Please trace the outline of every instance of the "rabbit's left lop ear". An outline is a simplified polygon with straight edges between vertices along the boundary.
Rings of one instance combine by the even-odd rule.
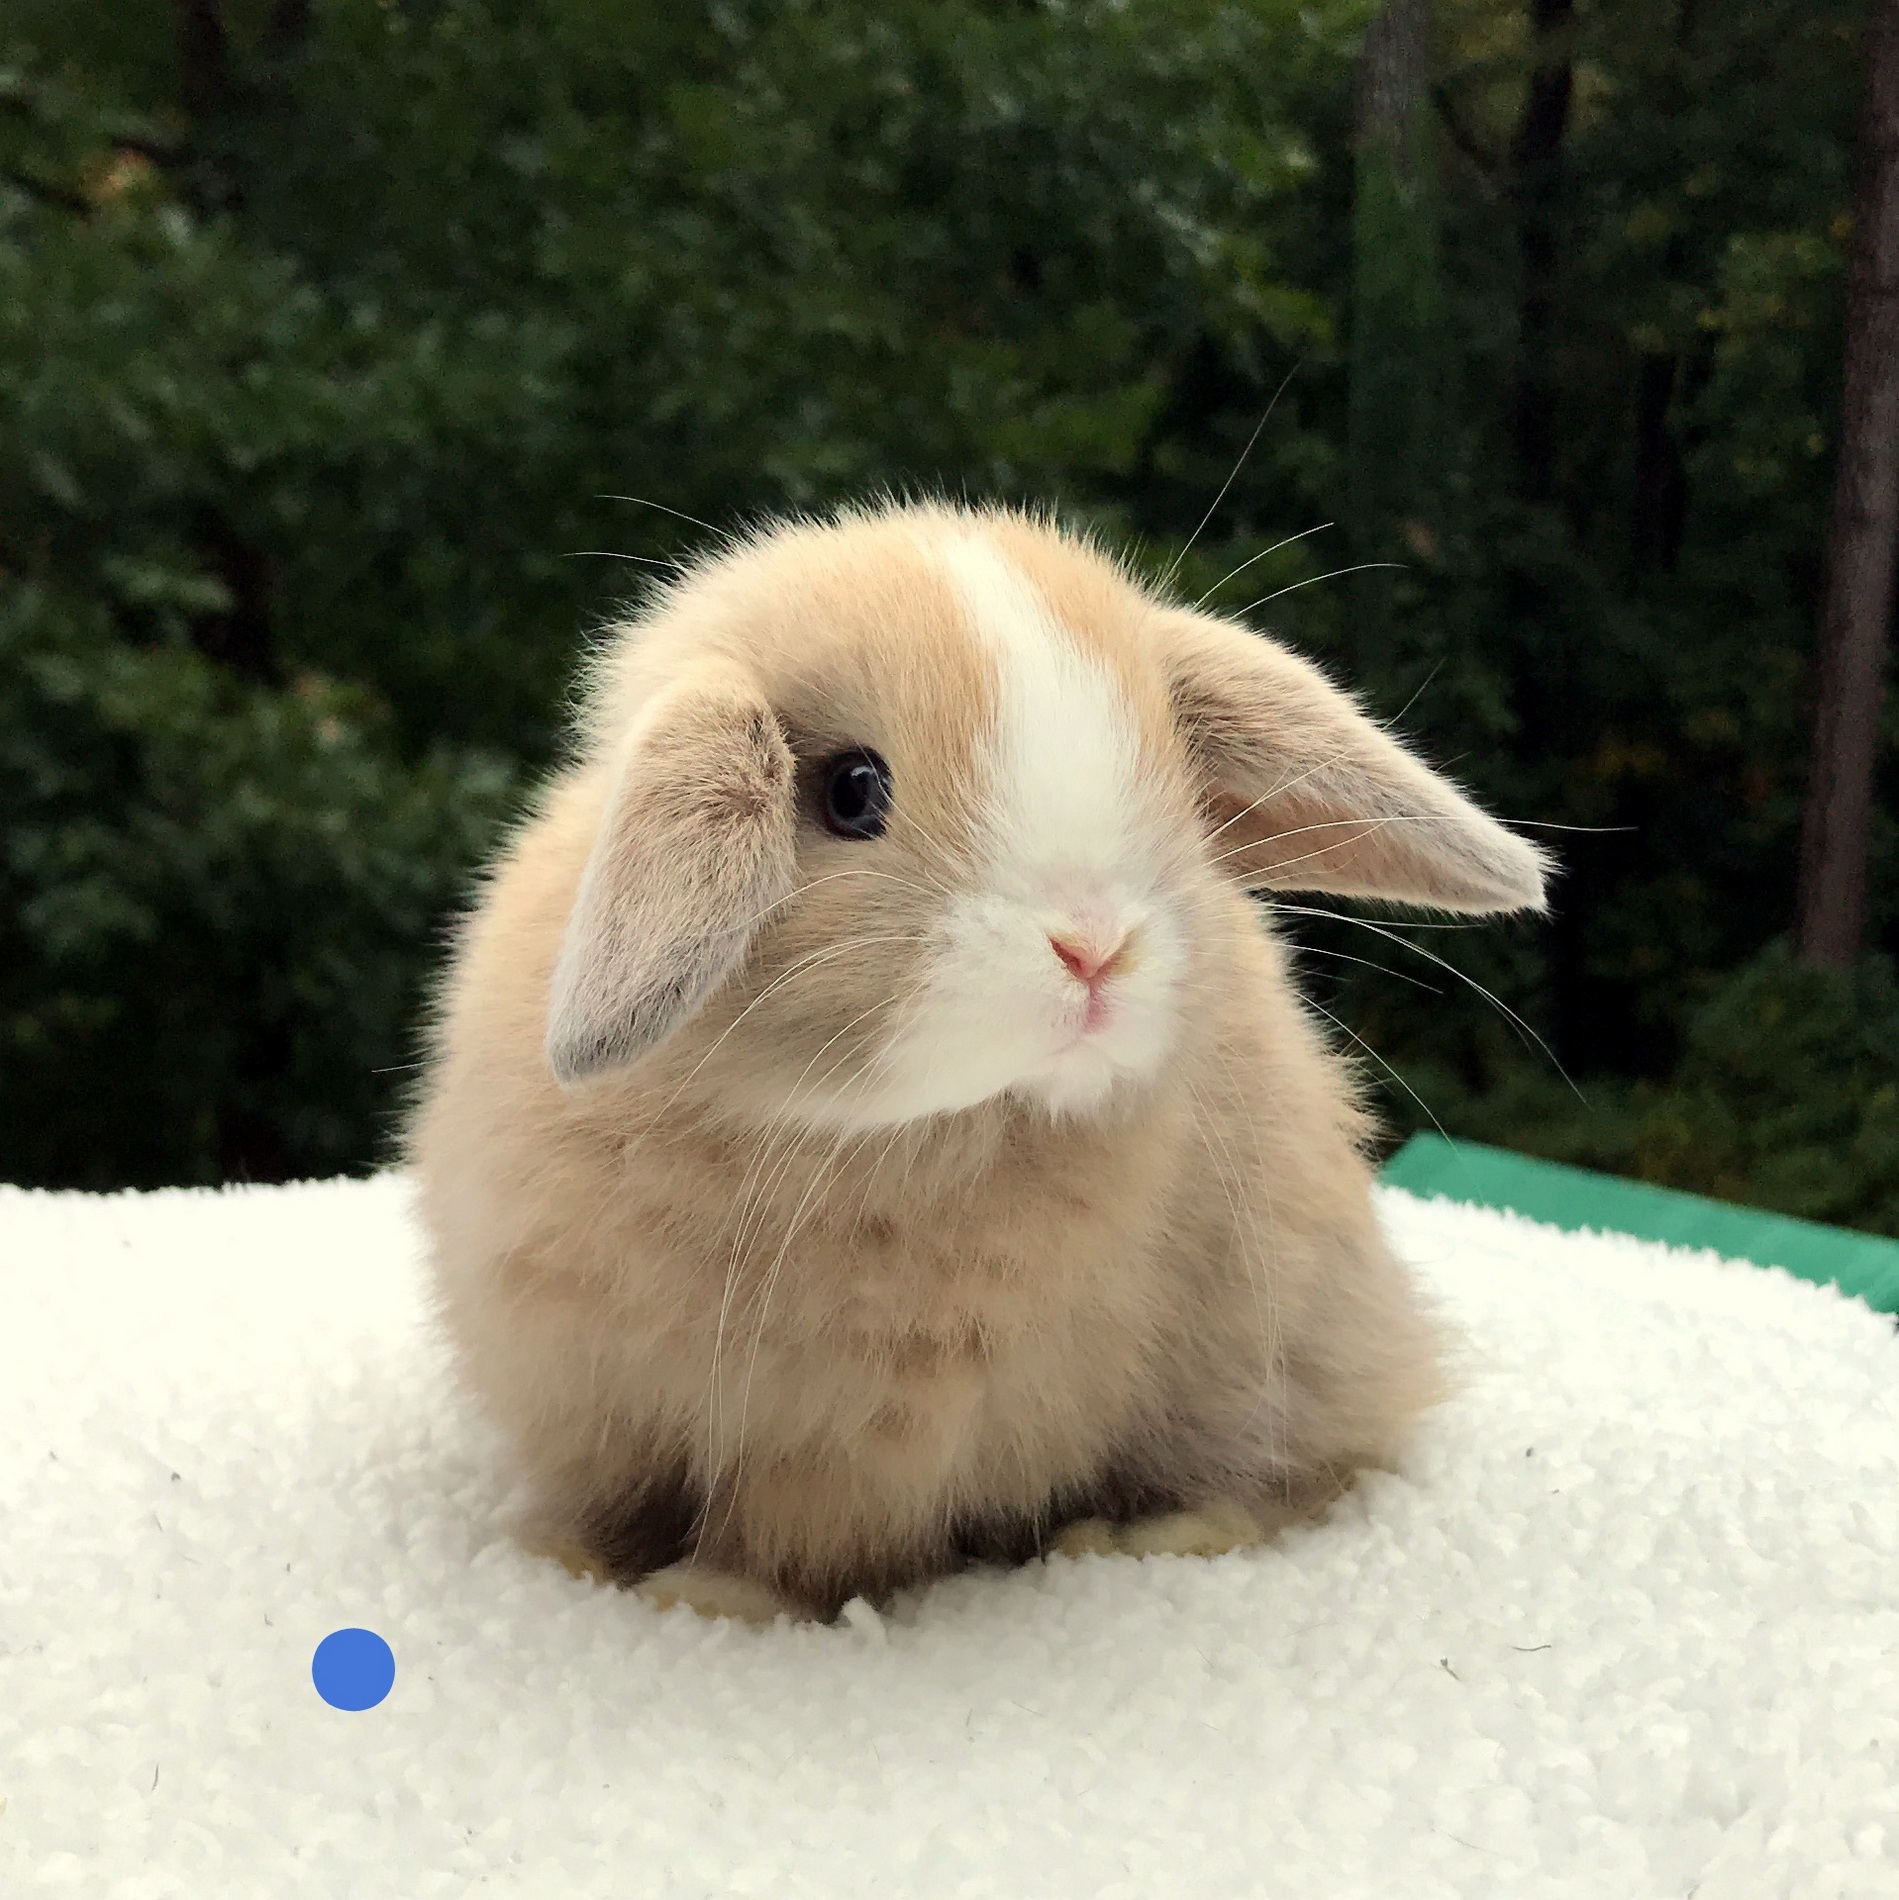
[[[1226,873],[1248,887],[1355,895],[1472,914],[1543,909],[1550,859],[1487,815],[1452,784],[1394,741],[1308,661],[1235,623],[1187,612],[1163,615],[1162,644],[1174,714],[1198,770],[1210,852]]]
[[[796,869],[794,760],[766,697],[744,668],[712,662],[663,690],[644,706],[623,748],[554,972],[545,1046],[556,1079],[566,1086],[635,1061],[684,1024],[742,959],[759,927],[792,888]]]

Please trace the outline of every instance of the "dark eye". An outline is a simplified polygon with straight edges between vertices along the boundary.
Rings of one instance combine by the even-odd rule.
[[[889,766],[879,754],[866,749],[852,749],[833,756],[821,766],[819,776],[819,810],[825,827],[841,838],[871,839],[883,834],[892,795],[892,779]]]

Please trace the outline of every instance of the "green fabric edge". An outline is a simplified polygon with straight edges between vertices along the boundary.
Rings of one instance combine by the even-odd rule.
[[[1762,1266],[1778,1266],[1810,1282],[1835,1285],[1884,1313],[1899,1313],[1899,1242],[1535,1159],[1480,1144],[1420,1132],[1385,1164],[1382,1181],[1411,1193],[1501,1208],[1571,1231],[1613,1231],[1684,1247],[1703,1248]]]

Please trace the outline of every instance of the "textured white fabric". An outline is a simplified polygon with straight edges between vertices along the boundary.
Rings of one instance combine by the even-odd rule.
[[[1220,1560],[1089,1558],[963,1578],[837,1629],[718,1625],[577,1581],[505,1541],[494,1445],[451,1399],[427,1326],[401,1180],[93,1199],[0,1193],[0,1892],[100,1896],[716,1896],[1394,1896],[1394,1900],[1899,1895],[1899,1347],[1890,1320],[1780,1274],[1385,1193],[1388,1226],[1467,1331],[1467,1388],[1430,1426],[1407,1476],[1369,1480],[1320,1527]],[[379,1630],[398,1659],[390,1698],[355,1715],[323,1704],[309,1676],[314,1645],[346,1624]]]

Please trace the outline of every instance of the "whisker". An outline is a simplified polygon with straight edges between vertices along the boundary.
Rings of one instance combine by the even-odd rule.
[[[1209,862],[1216,867],[1243,852],[1270,843],[1325,829],[1356,827],[1361,837],[1390,824],[1410,822],[1444,822],[1443,813],[1408,813],[1362,814],[1331,820],[1319,821],[1273,833],[1269,838],[1253,839],[1210,857]],[[1299,780],[1263,795],[1205,834],[1204,842],[1210,843],[1253,812],[1261,804],[1294,788]],[[1289,868],[1329,850],[1358,841],[1352,837],[1274,866],[1275,872]],[[1598,828],[1539,825],[1534,821],[1509,821],[1522,828],[1585,830]],[[1447,927],[1422,925],[1416,927]]]
[[[1248,1103],[1245,1083],[1236,1083],[1236,1066],[1228,1052],[1216,1049],[1214,1053],[1236,1107],[1244,1117],[1253,1155],[1252,1181],[1264,1206],[1270,1262],[1253,1262],[1251,1243],[1256,1239],[1248,1225],[1242,1238],[1242,1265],[1254,1285],[1256,1302],[1263,1298],[1265,1316],[1263,1385],[1241,1423],[1241,1430],[1249,1427],[1262,1408],[1269,1406],[1267,1450],[1272,1453],[1276,1423],[1282,1459],[1288,1453],[1288,1426],[1276,1388],[1285,1378],[1285,1346],[1280,1304],[1269,1270],[1279,1258],[1276,1210],[1269,1187],[1270,1171],[1267,1167],[1258,1122]]]
[[[898,933],[883,937],[856,937],[825,945],[795,960],[791,966],[777,975],[719,1034],[659,1105],[652,1118],[651,1125],[658,1125],[708,1063],[749,1014],[785,984],[826,964],[833,959],[874,942],[889,941],[922,941],[915,936]],[[637,1147],[637,1140],[628,1150],[630,1156]]]
[[[875,943],[892,942],[919,942],[925,940],[915,933],[890,933],[885,935],[856,937],[823,946],[798,959],[746,1005],[718,1036],[662,1106],[662,1111],[671,1105],[746,1018],[785,984],[798,975],[805,974],[835,958]]]
[[[849,1131],[843,1132],[814,1169],[761,1285],[751,1351],[748,1359],[731,1470],[734,1505],[742,1469],[750,1396],[769,1317],[771,1298],[794,1243],[819,1192],[833,1180],[839,1160],[856,1137]]]
[[[1316,822],[1273,834],[1269,837],[1249,840],[1211,857],[1210,864],[1217,866],[1247,851],[1311,832],[1334,828],[1355,827],[1358,835],[1334,841],[1297,857],[1280,861],[1272,866],[1272,873],[1276,875],[1333,850],[1348,847],[1388,825],[1406,822],[1443,822],[1438,814],[1393,814]]]
[[[847,1147],[861,1139],[856,1131],[847,1129],[838,1134],[827,1153],[814,1168],[770,1266],[765,1271],[756,1299],[757,1319],[743,1387],[736,1436],[730,1461],[724,1456],[723,1393],[718,1396],[717,1446],[712,1459],[727,1481],[727,1509],[717,1531],[722,1532],[737,1506],[751,1391],[764,1338],[772,1294],[792,1246],[820,1189],[830,1181]],[[775,1131],[789,1134],[769,1181],[762,1180],[753,1201],[762,1227],[765,1204],[790,1173],[807,1130],[794,1118],[798,1097],[810,1072],[825,1051],[879,1007],[875,1004],[834,1033],[808,1061],[775,1119]],[[747,1229],[752,1225],[749,1213],[736,1234],[714,1355],[713,1378],[715,1389],[731,1290],[742,1267]],[[813,1093],[827,1085],[851,1057],[847,1048],[810,1087]],[[714,1534],[709,1519],[701,1538]],[[770,1152],[769,1140],[760,1157]]]
[[[1197,599],[1193,604],[1196,609],[1202,607],[1208,599],[1253,564],[1300,540],[1333,527],[1337,523],[1327,522],[1286,538],[1250,557],[1231,570]]]
[[[1443,958],[1389,929],[1363,919],[1337,915],[1337,920],[1355,924],[1408,949],[1456,977],[1484,997],[1539,1049],[1579,1101],[1587,1105],[1587,1099],[1540,1036],[1520,1015],[1485,986]]]
[[[606,558],[646,565],[677,571],[679,564],[676,560],[642,556],[613,551],[597,550],[576,550],[567,552],[561,558]]]
[[[1325,957],[1349,962],[1376,970],[1434,995],[1445,994],[1441,989],[1422,980],[1372,960],[1310,944],[1296,943],[1297,954]]]
[[[1262,597],[1235,611],[1241,615],[1251,613],[1256,609],[1293,591],[1327,580],[1362,571],[1383,568],[1408,568],[1410,564],[1386,561],[1377,561],[1351,565],[1290,584]]]
[[[1342,748],[1332,754],[1313,761],[1305,770],[1290,777],[1283,776],[1265,791],[1208,833],[1204,842],[1210,843],[1232,827],[1272,800],[1281,797],[1347,756],[1346,750]]]
[[[1337,1016],[1307,996],[1303,1000],[1373,1058],[1411,1097],[1423,1111],[1446,1142],[1452,1140],[1433,1112],[1404,1077],[1376,1050]]]
[[[1364,924],[1366,920],[1344,913],[1292,904],[1275,894],[1269,897],[1272,908],[1289,914],[1330,920],[1347,924]],[[1400,928],[1410,930],[1470,931],[1490,928],[1484,921],[1448,921],[1407,919],[1395,920]]]
[[[1432,666],[1423,680],[1396,714],[1389,721],[1379,722],[1382,730],[1389,731],[1401,722],[1424,693],[1446,663],[1441,656]]]
[[[953,850],[911,818],[906,821],[906,835],[922,849],[933,866],[952,879],[966,868],[966,855]],[[928,880],[929,891],[947,902],[953,900],[957,894],[954,885],[931,875]]]
[[[721,529],[702,519],[650,498],[627,494],[601,494],[594,499],[608,499],[624,501],[649,507],[706,530],[711,533],[726,538],[730,538],[730,531]]]
[[[1216,1112],[1209,1108],[1200,1090],[1189,1079],[1186,1085],[1190,1103],[1204,1119],[1204,1131],[1226,1162],[1226,1173],[1214,1169],[1233,1223],[1233,1230],[1240,1249],[1240,1263],[1252,1291],[1264,1357],[1269,1368],[1276,1362],[1278,1351],[1276,1303],[1262,1273],[1256,1271],[1251,1255],[1249,1224],[1242,1215],[1232,1186],[1242,1172],[1232,1143]],[[1264,1170],[1256,1168],[1253,1173],[1263,1182]]]
[[[1612,826],[1595,826],[1573,825],[1544,821],[1512,819],[1507,822],[1515,829],[1540,829],[1601,835],[1639,832],[1640,827],[1632,825]]]
[[[757,1152],[750,1160],[738,1190],[738,1218],[732,1227],[732,1251],[728,1257],[707,1382],[707,1462],[716,1479],[726,1464],[726,1397],[721,1377],[726,1329],[747,1259],[749,1237],[764,1221],[768,1199],[793,1162],[805,1128],[794,1118],[789,1101],[766,1125]],[[729,1496],[721,1531],[736,1507],[736,1491]],[[714,1530],[708,1515],[699,1533],[701,1543]]]
[[[1160,584],[1163,589],[1170,584],[1193,546],[1237,478],[1284,391],[1305,361],[1302,357],[1294,363],[1276,390],[1260,420],[1255,427],[1233,468],[1207,510],[1163,576]]]
[[[775,911],[828,882],[851,877],[877,878],[899,884],[905,889],[922,896],[948,895],[940,889],[894,873],[884,872],[865,867],[836,871],[809,880],[765,904],[737,925],[735,929],[740,932],[748,931]]]
[[[724,1463],[725,1425],[725,1395],[721,1377],[728,1320],[746,1258],[748,1236],[755,1222],[763,1218],[766,1200],[778,1170],[788,1161],[802,1131],[787,1117],[775,1117],[764,1127],[762,1139],[750,1159],[735,1198],[736,1215],[709,1368],[708,1413],[708,1461],[715,1473]]]
[[[795,1162],[798,1146],[809,1130],[794,1117],[798,1096],[812,1069],[830,1047],[879,1006],[874,1005],[836,1031],[810,1058],[780,1109],[767,1126],[764,1139],[748,1167],[739,1191],[739,1217],[736,1221],[709,1370],[708,1425],[710,1429],[709,1462],[716,1474],[725,1464],[724,1390],[720,1378],[728,1321],[739,1278],[744,1270],[749,1237],[765,1218],[767,1201]],[[811,1087],[820,1089],[848,1058],[848,1050]],[[729,1501],[724,1527],[737,1503],[735,1489]],[[737,1448],[742,1456],[743,1414]],[[709,1521],[701,1537],[711,1532]]]

